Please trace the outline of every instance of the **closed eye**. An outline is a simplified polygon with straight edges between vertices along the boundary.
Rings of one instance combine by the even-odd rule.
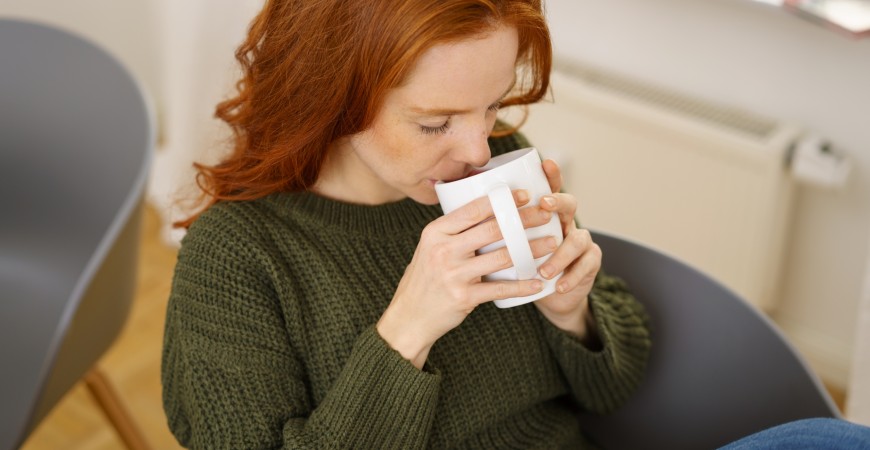
[[[421,132],[426,135],[443,134],[449,129],[450,121],[450,117],[441,125],[436,127],[432,127],[423,125],[420,125]]]
[[[420,129],[422,133],[427,135],[444,134],[449,129],[450,123],[450,115],[448,118],[442,125],[435,127],[420,125]],[[498,112],[502,104],[501,101],[499,101],[487,107],[489,112]]]

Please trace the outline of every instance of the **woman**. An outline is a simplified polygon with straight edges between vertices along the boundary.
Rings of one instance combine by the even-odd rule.
[[[576,409],[606,413],[619,407],[641,380],[650,345],[643,309],[619,281],[599,274],[600,250],[575,223],[576,198],[560,192],[521,212],[525,227],[541,226],[555,211],[563,224],[564,241],[557,249],[551,237],[531,242],[535,257],[552,254],[540,272],[547,278],[564,271],[556,293],[530,304],[501,311],[491,300],[532,294],[542,288],[538,281],[484,282],[480,277],[512,265],[505,249],[476,257],[475,250],[502,238],[491,222],[479,224],[493,215],[485,197],[444,216],[437,204],[433,182],[460,178],[498,154],[528,145],[522,137],[495,120],[499,107],[535,103],[546,94],[551,60],[550,40],[539,0],[360,0],[308,1],[268,0],[236,55],[244,70],[237,96],[219,105],[217,113],[235,131],[234,151],[216,167],[199,166],[201,186],[210,197],[209,208],[181,225],[190,227],[179,254],[167,316],[163,364],[164,402],[171,429],[182,445],[194,448],[586,448],[577,424]],[[559,168],[550,160],[543,164],[554,193],[562,187]],[[518,207],[528,203],[526,192],[514,192]]]

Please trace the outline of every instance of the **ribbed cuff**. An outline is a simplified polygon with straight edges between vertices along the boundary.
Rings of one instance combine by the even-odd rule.
[[[599,413],[608,413],[619,407],[630,395],[639,383],[644,371],[649,349],[649,341],[643,313],[631,305],[636,301],[630,297],[609,292],[594,292],[589,295],[590,306],[597,325],[597,329],[603,348],[596,352],[584,346],[578,338],[555,327],[541,314],[541,318],[545,323],[545,335],[549,345],[572,388],[575,397],[584,409]]]
[[[424,448],[428,440],[437,403],[441,375],[433,368],[427,367],[428,371],[420,371],[389,346],[372,326],[363,331],[356,343],[342,373],[325,400],[317,409],[311,418],[322,424],[326,431],[353,448],[370,448],[403,449]]]

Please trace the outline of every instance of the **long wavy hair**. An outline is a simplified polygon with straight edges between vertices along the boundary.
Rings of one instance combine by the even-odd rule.
[[[519,37],[517,85],[502,106],[526,105],[540,100],[547,92],[552,61],[551,43],[540,0],[269,0],[250,26],[248,36],[234,54],[244,74],[237,84],[237,95],[218,104],[215,115],[228,124],[232,132],[232,149],[229,155],[215,166],[196,164],[198,184],[207,199],[206,208],[219,201],[253,200],[273,193],[306,190],[316,182],[331,142],[364,131],[371,125],[388,91],[401,85],[423,53],[434,46],[479,36],[502,25],[515,26]],[[198,217],[197,213],[175,225],[187,228]]]

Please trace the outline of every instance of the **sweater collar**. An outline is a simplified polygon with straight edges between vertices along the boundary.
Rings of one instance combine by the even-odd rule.
[[[443,214],[440,205],[424,205],[407,198],[399,201],[378,205],[366,205],[349,203],[327,198],[311,192],[275,193],[268,198],[279,210],[311,224],[364,234],[374,234],[417,233],[430,222]]]

